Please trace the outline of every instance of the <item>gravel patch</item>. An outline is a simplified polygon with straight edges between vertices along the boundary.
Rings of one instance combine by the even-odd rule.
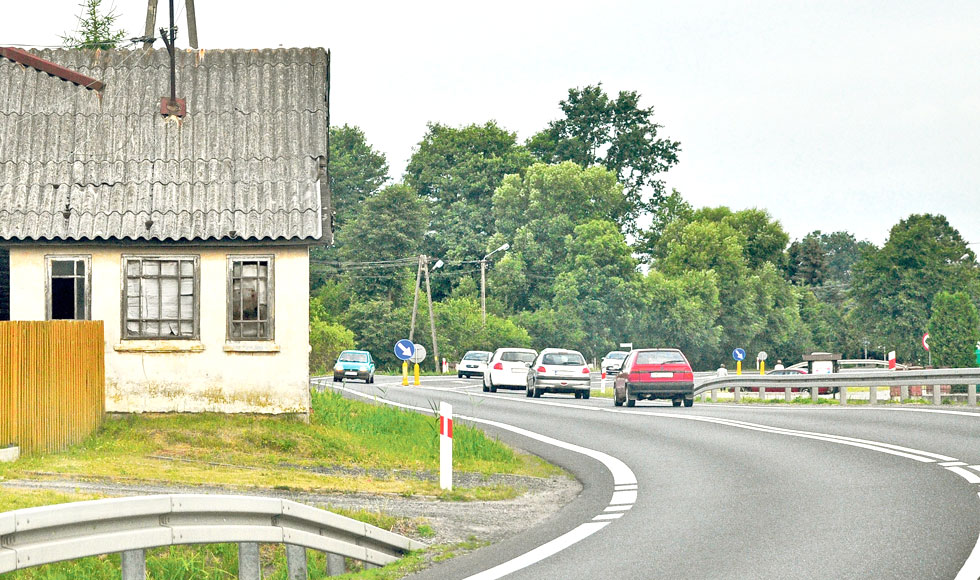
[[[112,496],[124,496],[179,493],[249,495],[283,498],[310,505],[380,512],[394,516],[422,520],[436,532],[434,536],[424,538],[413,536],[415,529],[399,531],[427,544],[458,543],[472,538],[493,543],[540,524],[574,499],[582,490],[581,484],[572,478],[557,476],[543,478],[505,474],[489,475],[469,473],[454,473],[454,487],[508,485],[526,492],[511,500],[457,502],[419,496],[406,497],[392,494],[326,494],[274,489],[195,485],[167,485],[120,482],[105,480],[46,479],[42,480],[9,480],[0,482],[0,486],[9,488],[54,490],[65,492],[84,492]],[[419,473],[412,476],[438,479],[438,474]]]

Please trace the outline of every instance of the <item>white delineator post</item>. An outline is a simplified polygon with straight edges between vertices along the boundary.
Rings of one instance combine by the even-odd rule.
[[[452,444],[453,430],[452,407],[449,403],[444,402],[440,402],[439,412],[440,454],[440,488],[446,490],[452,490]]]

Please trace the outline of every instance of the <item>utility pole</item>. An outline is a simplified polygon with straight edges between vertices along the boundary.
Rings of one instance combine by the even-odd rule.
[[[424,256],[420,254],[418,261],[418,265],[412,313],[411,320],[411,325],[409,337],[409,341],[413,342],[416,318],[420,289],[420,283],[422,271],[422,265]]]
[[[431,336],[432,340],[434,354],[433,358],[436,372],[440,373],[440,361],[436,335],[430,283],[428,265],[428,257],[423,256],[423,263],[430,321]]]
[[[196,29],[196,16],[194,4],[194,0],[185,0],[185,8],[187,21],[189,44],[191,48],[198,48],[198,41]],[[154,29],[156,22],[158,4],[158,0],[148,0],[148,4],[144,38],[152,38],[154,35]],[[144,41],[144,48],[148,49],[152,48],[152,41]]]

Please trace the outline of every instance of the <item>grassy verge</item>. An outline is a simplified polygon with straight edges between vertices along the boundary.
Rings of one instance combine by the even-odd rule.
[[[11,464],[0,464],[0,479],[70,479],[181,484],[202,484],[299,490],[314,492],[359,492],[438,496],[438,435],[436,419],[409,412],[349,400],[330,392],[314,394],[312,423],[285,418],[204,414],[134,415],[107,421],[95,435],[63,452],[27,457]],[[454,432],[454,469],[463,472],[551,476],[559,470],[531,456],[518,453],[476,430],[459,424]],[[522,491],[500,486],[460,488],[445,499],[500,499],[513,497]]]

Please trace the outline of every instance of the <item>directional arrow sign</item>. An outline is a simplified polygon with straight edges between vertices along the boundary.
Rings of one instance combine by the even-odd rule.
[[[409,340],[403,339],[395,343],[394,352],[399,360],[410,360],[414,355],[416,351],[415,344]]]
[[[732,356],[735,361],[741,361],[745,360],[746,352],[741,348],[737,348],[732,351]]]
[[[928,342],[930,335],[929,333],[925,333],[922,338],[922,344],[925,350],[929,351],[930,349]]]

